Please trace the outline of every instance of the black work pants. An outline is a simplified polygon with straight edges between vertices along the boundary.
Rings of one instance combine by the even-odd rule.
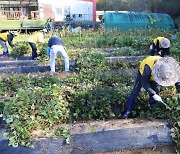
[[[130,111],[131,113],[132,108],[135,104],[135,101],[136,99],[139,95],[140,91],[142,87],[141,78],[142,77],[139,71],[138,71],[136,79],[133,90],[132,91],[128,98],[127,106],[126,111]],[[155,94],[159,94],[160,90],[160,85],[159,85],[154,81],[150,81],[150,85],[152,89],[157,93]],[[152,105],[156,103],[156,102],[151,95],[149,98],[149,102],[151,106]]]
[[[32,42],[28,42],[32,49],[32,60],[34,60],[37,56],[37,49],[36,44]]]

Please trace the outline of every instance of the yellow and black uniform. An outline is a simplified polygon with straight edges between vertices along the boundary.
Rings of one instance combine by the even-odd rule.
[[[35,46],[39,43],[44,43],[44,36],[42,32],[36,32],[38,33],[34,33],[28,40],[28,42],[32,49],[32,60],[33,60],[38,56],[37,53],[37,46]]]
[[[8,39],[8,37],[7,37],[9,33],[7,32],[5,33],[1,33],[0,35],[0,39],[1,39],[6,42]]]
[[[170,48],[168,47],[169,48],[165,48],[161,47],[160,42],[166,37],[158,37],[154,39],[152,45],[150,47],[150,55],[152,56],[157,55],[161,55],[159,56],[164,57],[165,55],[169,55],[170,53]]]
[[[8,44],[12,47],[14,47],[14,44],[12,42],[13,38],[13,34],[12,34],[9,32],[4,32],[6,33],[1,33],[0,36],[0,44],[3,48],[3,55],[8,55],[8,48],[6,42],[8,42]]]
[[[146,67],[144,66],[148,65],[150,67],[151,71],[154,65],[155,61],[161,58],[160,56],[150,56],[146,58],[140,63],[139,71],[142,76],[144,72],[144,70]],[[154,80],[152,76],[152,74],[150,80],[154,81],[152,80]],[[147,70],[146,71],[147,73]]]
[[[39,43],[43,43],[44,41],[43,37],[43,33],[39,32],[35,33],[28,39],[28,42],[32,42],[36,44],[37,45]]]
[[[4,33],[1,33],[0,35],[0,39],[5,42],[9,41],[8,42],[11,47],[15,46],[14,45],[12,42],[13,38],[13,34],[12,34],[8,32]]]
[[[139,94],[142,87],[148,92],[149,96],[149,105],[152,106],[156,103],[152,96],[156,94],[159,94],[160,90],[160,85],[159,85],[153,80],[152,75],[152,71],[154,64],[158,59],[163,58],[159,56],[150,56],[146,58],[140,63],[139,71],[138,69],[137,77],[135,82],[134,87],[130,95],[129,94],[126,110],[122,117],[123,119],[128,118],[129,115],[135,103],[135,101]]]

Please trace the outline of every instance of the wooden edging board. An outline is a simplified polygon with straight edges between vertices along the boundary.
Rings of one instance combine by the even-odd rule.
[[[119,119],[114,120],[102,121],[91,121],[83,123],[79,123],[69,124],[67,126],[69,130],[70,136],[70,143],[66,144],[65,140],[62,138],[55,138],[49,137],[37,140],[33,142],[34,148],[30,148],[22,147],[14,148],[8,145],[8,141],[1,139],[0,142],[0,154],[7,154],[11,153],[16,154],[25,154],[23,153],[30,154],[43,153],[50,154],[68,154],[75,153],[79,154],[90,153],[98,153],[109,152],[128,149],[143,148],[156,146],[167,145],[172,145],[172,140],[170,134],[170,128],[168,127],[168,123],[164,120],[152,119],[154,120],[140,119],[129,119],[125,120]]]

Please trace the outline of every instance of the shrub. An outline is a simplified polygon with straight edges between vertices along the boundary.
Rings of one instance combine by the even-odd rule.
[[[11,56],[16,58],[22,56],[23,56],[29,52],[30,50],[30,45],[29,47],[28,42],[23,41],[21,42],[17,42],[13,48],[11,54],[10,53]]]

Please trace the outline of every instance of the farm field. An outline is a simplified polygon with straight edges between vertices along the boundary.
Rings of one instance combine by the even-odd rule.
[[[180,61],[180,32],[173,33],[157,30],[141,30],[124,32],[113,30],[106,31],[103,28],[95,31],[72,33],[66,30],[56,34],[62,38],[65,47],[70,58],[74,63],[69,73],[62,72],[64,64],[59,57],[56,61],[59,72],[52,74],[48,72],[40,73],[28,73],[23,74],[9,73],[5,73],[1,74],[0,85],[0,97],[2,97],[0,105],[0,113],[7,122],[9,126],[5,135],[9,140],[10,145],[16,147],[20,145],[27,146],[31,146],[31,142],[34,138],[34,132],[41,130],[44,135],[57,136],[63,136],[68,143],[69,136],[68,131],[64,124],[80,122],[85,122],[91,120],[97,120],[120,119],[126,104],[128,95],[131,92],[139,64],[142,58],[148,56],[149,46],[154,38],[158,36],[168,35],[171,42],[171,56]],[[147,103],[148,101],[148,96],[146,92],[142,91],[132,112],[131,118],[148,118],[163,119],[168,121],[172,129],[172,134],[176,152],[180,144],[179,140],[180,132],[179,130],[180,126],[180,94],[176,92],[175,87],[173,86],[162,89],[161,95],[163,99],[174,111],[170,111],[161,104],[157,103],[154,108],[149,108]],[[10,55],[15,58],[32,55],[30,49],[26,40],[30,35],[21,34],[14,39],[15,47],[10,51]],[[52,34],[46,35],[46,43],[38,45],[38,62],[48,65],[49,60],[46,54],[47,41]],[[118,61],[108,60],[106,57],[112,57],[122,56],[127,57]]]

